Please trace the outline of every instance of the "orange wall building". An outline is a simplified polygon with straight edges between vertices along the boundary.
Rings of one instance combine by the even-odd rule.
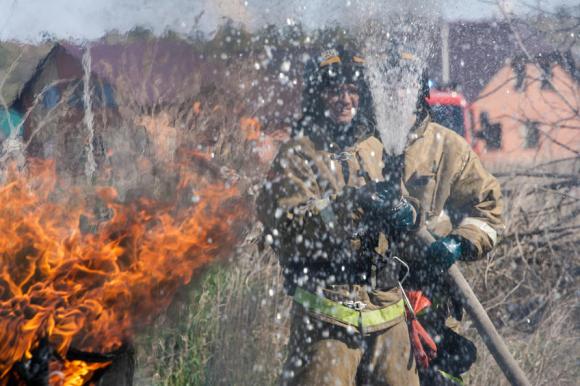
[[[504,164],[524,164],[528,165],[555,159],[565,158],[577,155],[580,150],[580,89],[578,80],[559,64],[553,63],[541,67],[535,63],[513,62],[500,69],[481,92],[473,105],[477,128],[485,139],[479,139],[475,147],[483,161],[489,166],[500,166]]]

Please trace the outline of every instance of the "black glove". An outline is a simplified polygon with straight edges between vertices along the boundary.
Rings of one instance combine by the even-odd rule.
[[[365,220],[368,226],[384,231],[409,231],[415,227],[418,217],[417,211],[414,207],[408,200],[401,196],[399,188],[385,181],[380,182],[372,182],[356,190],[354,197],[355,205],[363,209]]]
[[[427,254],[430,263],[440,272],[445,272],[462,256],[463,250],[461,239],[453,236],[446,236],[434,242],[428,247]]]

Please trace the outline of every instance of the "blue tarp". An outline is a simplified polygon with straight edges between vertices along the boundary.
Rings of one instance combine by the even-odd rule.
[[[0,134],[1,138],[6,138],[11,134],[12,127],[16,128],[19,127],[18,135],[22,135],[22,119],[21,115],[17,112],[13,110],[6,110],[0,107]]]

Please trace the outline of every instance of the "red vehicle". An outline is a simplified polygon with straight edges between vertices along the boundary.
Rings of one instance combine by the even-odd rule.
[[[433,121],[442,125],[454,131],[466,139],[466,140],[472,147],[475,146],[474,123],[473,111],[464,96],[460,93],[453,90],[444,90],[430,89],[430,96],[427,100],[431,108],[431,117]]]

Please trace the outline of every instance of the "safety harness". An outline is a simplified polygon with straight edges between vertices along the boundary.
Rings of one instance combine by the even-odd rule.
[[[373,310],[365,310],[366,304],[359,301],[347,301],[337,302],[320,295],[312,293],[300,287],[296,288],[294,295],[294,301],[313,313],[330,318],[363,331],[368,331],[377,326],[389,324],[399,318],[406,320],[408,325],[410,340],[414,356],[418,366],[425,369],[429,367],[430,361],[437,357],[437,347],[434,341],[417,319],[417,315],[427,310],[431,305],[431,301],[420,291],[404,291],[403,282],[407,279],[410,270],[408,265],[398,257],[392,255],[392,258],[400,263],[406,269],[406,273],[398,283],[402,296],[401,300],[384,308]]]
[[[312,293],[301,288],[297,288],[294,295],[294,301],[302,306],[310,312],[331,318],[345,324],[364,331],[380,325],[388,323],[405,316],[405,305],[403,299],[397,302],[384,308],[375,310],[365,310],[366,304],[362,302],[358,301],[336,302],[322,296]]]
[[[421,368],[427,368],[430,361],[437,356],[437,348],[434,341],[415,316],[430,307],[432,303],[419,291],[403,291],[403,299],[387,307],[375,310],[365,310],[366,304],[359,301],[353,301],[337,302],[305,290],[301,288],[297,288],[294,295],[294,301],[313,313],[330,318],[363,331],[370,330],[376,326],[383,325],[405,316],[408,324],[411,344],[416,361]]]

